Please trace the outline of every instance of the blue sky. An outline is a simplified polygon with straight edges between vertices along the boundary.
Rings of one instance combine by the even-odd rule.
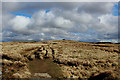
[[[113,15],[116,16],[120,15],[118,12],[118,4],[115,4],[113,8]]]
[[[27,14],[23,12],[9,12],[9,13],[14,15],[17,16],[23,16],[31,18],[31,15],[29,14]]]
[[[81,41],[90,42],[95,42],[104,41],[117,42],[117,24],[118,8],[118,4],[116,3],[106,3],[108,2],[94,3],[91,2],[87,3],[44,3],[44,4],[40,2],[41,3],[31,3],[27,2],[25,3],[4,3],[3,6],[3,17],[5,17],[3,21],[4,26],[3,27],[3,41],[17,41],[24,40],[22,41],[31,40],[38,40],[36,41],[43,40],[53,40],[64,39]],[[7,20],[8,24],[4,24],[4,20],[5,21]],[[7,7],[5,6],[6,4],[7,6]],[[12,6],[11,7],[11,8],[8,7]],[[96,6],[97,4],[97,8]]]
[[[14,12],[9,11],[10,14],[17,16],[23,16],[31,18],[32,16],[32,14],[30,14],[26,11],[28,10],[22,10]],[[46,9],[45,11],[46,13],[50,12],[50,9]],[[33,13],[37,11],[38,10],[31,10],[32,13],[33,11]]]

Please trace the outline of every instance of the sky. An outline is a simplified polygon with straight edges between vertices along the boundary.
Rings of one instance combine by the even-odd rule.
[[[99,42],[106,41],[113,42],[117,42],[118,36],[118,3],[114,2],[3,2],[2,5],[2,41],[39,41],[56,40],[60,40],[64,39],[69,40],[83,41],[88,42]]]

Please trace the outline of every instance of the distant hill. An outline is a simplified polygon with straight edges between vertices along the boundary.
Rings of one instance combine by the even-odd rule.
[[[94,42],[97,44],[114,44],[111,42]]]

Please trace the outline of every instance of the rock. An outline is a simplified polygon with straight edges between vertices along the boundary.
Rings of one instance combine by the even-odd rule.
[[[45,56],[46,52],[46,50],[42,50],[41,54],[44,56]]]
[[[15,65],[19,65],[19,67],[26,66],[27,64],[20,61],[15,61],[14,63]]]
[[[22,76],[22,78],[27,78],[31,77],[31,73],[29,71],[25,71]]]
[[[73,75],[72,78],[76,78],[76,79],[80,77],[78,76]]]
[[[45,47],[44,46],[40,46],[42,47],[38,50],[40,51],[45,50]]]
[[[2,62],[3,63],[7,65],[9,65],[13,63],[11,60],[3,59]]]
[[[15,73],[11,76],[14,78],[30,78],[31,77],[31,73],[29,71],[26,71],[22,72]]]
[[[21,76],[19,73],[15,73],[11,76],[14,78],[22,78],[22,74]]]
[[[31,59],[35,59],[35,55],[31,55]]]
[[[44,59],[41,55],[40,58],[42,61]]]
[[[52,50],[51,49],[47,49],[46,53],[47,53],[46,57],[48,57],[53,58],[52,54]]]
[[[39,76],[41,78],[51,78],[51,76],[47,73],[35,73],[34,76],[37,77]]]

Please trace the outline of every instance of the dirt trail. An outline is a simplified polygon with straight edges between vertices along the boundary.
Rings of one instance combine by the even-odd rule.
[[[51,60],[50,59],[38,60],[40,59],[36,59],[32,61],[30,61],[28,65],[29,65],[29,69],[33,76],[34,77],[38,77],[40,76],[35,76],[36,73],[48,73],[52,78],[56,78],[61,77],[63,76],[62,72],[59,66]]]

